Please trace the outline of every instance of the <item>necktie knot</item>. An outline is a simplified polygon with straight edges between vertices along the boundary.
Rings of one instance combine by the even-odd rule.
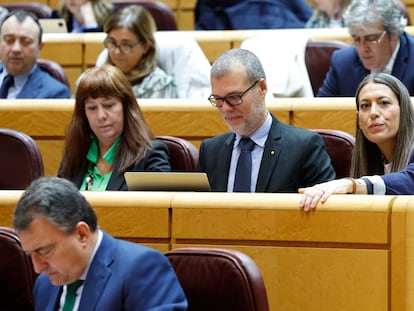
[[[74,307],[76,299],[76,293],[78,289],[83,283],[85,281],[81,280],[78,280],[72,283],[68,284],[67,283],[67,288],[65,302],[62,311],[72,311]]]
[[[254,149],[255,143],[248,137],[242,137],[239,143],[239,147],[241,151],[252,151]]]

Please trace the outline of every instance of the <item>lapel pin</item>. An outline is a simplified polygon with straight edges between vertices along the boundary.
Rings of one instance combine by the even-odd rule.
[[[275,155],[275,151],[273,150],[271,150],[270,154],[273,155]]]

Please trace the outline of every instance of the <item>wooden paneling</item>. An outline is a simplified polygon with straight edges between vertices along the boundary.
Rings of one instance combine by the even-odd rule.
[[[102,228],[116,237],[144,244],[162,251],[179,247],[215,247],[237,249],[249,255],[257,264],[264,278],[271,310],[390,310],[397,311],[412,310],[414,306],[413,282],[414,270],[414,196],[402,196],[335,195],[311,213],[305,213],[299,209],[300,194],[271,194],[255,193],[243,194],[227,193],[159,192],[132,192],[82,192],[96,211]],[[11,226],[14,207],[23,191],[0,191],[0,226]]]
[[[389,251],[390,247],[389,226],[389,218],[392,198],[360,196],[339,196],[330,198],[326,205],[317,209],[316,213],[305,214],[298,209],[298,195],[251,194],[240,194],[234,201],[225,193],[203,194],[177,194],[172,201],[172,234],[173,248],[205,245],[237,249],[249,254],[258,265],[264,277],[266,288],[268,292],[271,310],[388,310],[389,296]]]

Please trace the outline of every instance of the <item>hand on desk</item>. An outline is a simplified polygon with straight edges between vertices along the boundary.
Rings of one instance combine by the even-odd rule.
[[[305,212],[315,208],[319,202],[325,203],[329,197],[333,194],[348,194],[354,192],[353,187],[354,183],[351,179],[347,178],[343,178],[315,185],[311,187],[304,188],[300,188],[298,191],[303,194],[303,195],[300,201],[300,207],[304,209]]]

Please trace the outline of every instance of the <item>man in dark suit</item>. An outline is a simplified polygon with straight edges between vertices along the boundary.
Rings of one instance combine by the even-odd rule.
[[[300,187],[334,179],[335,173],[328,155],[322,138],[317,134],[307,130],[283,124],[267,111],[265,107],[265,97],[268,89],[264,70],[258,58],[252,52],[242,49],[232,49],[221,55],[213,64],[211,70],[211,78],[212,94],[209,98],[210,102],[219,110],[232,132],[208,139],[203,141],[200,147],[199,162],[200,171],[206,172],[213,191],[234,191],[234,182],[236,178],[237,164],[240,153],[239,142],[244,138],[249,138],[255,143],[251,153],[251,172],[248,176],[251,180],[249,188],[250,192],[296,192]]]
[[[338,50],[332,55],[330,68],[322,86],[318,92],[318,96],[354,96],[358,85],[366,75],[372,72],[386,72],[399,78],[408,88],[410,95],[414,96],[414,57],[414,38],[405,32],[406,20],[403,16],[397,1],[381,0],[374,1],[368,0],[353,1],[344,15],[345,22],[353,39],[354,46]]]
[[[0,66],[0,83],[1,85],[7,80],[6,77],[13,77],[12,84],[8,86],[4,94],[0,96],[3,98],[70,98],[70,91],[68,87],[41,69],[37,64],[37,59],[43,45],[42,40],[42,29],[36,16],[29,12],[21,10],[16,10],[9,13],[2,21],[0,28],[0,57],[3,63]]]
[[[174,271],[167,258],[161,252],[137,244],[115,239],[103,231],[98,226],[96,214],[89,204],[76,187],[68,180],[56,177],[43,177],[33,182],[27,189],[18,202],[14,211],[14,227],[19,235],[24,251],[31,256],[35,271],[40,274],[35,282],[34,297],[35,310],[43,311],[67,310],[67,305],[70,301],[75,305],[68,310],[92,311],[96,310],[100,311],[129,310],[133,311],[160,310],[187,310],[187,301]],[[79,284],[72,293],[73,284]]]

